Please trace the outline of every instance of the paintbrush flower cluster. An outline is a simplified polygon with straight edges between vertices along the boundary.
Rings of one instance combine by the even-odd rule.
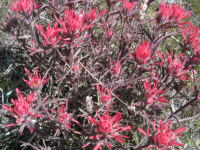
[[[1,106],[8,112],[6,116],[16,120],[6,126],[10,129],[20,126],[20,131],[23,136],[27,134],[35,134],[33,142],[24,144],[40,149],[127,149],[133,149],[137,150],[146,148],[167,149],[183,146],[180,139],[182,133],[186,132],[186,125],[180,121],[185,116],[179,114],[187,107],[199,108],[196,102],[199,98],[198,75],[194,75],[200,63],[199,28],[185,21],[191,14],[180,5],[173,4],[169,5],[163,2],[159,6],[158,10],[151,18],[147,17],[148,10],[155,0],[130,1],[126,0],[110,0],[94,2],[85,0],[73,0],[69,1],[51,0],[38,1],[30,0],[18,0],[8,7],[17,14],[15,16],[9,12],[2,27],[2,31],[6,32],[20,43],[20,47],[30,58],[35,68],[29,66],[25,67],[26,76],[22,77],[26,84],[21,83],[20,90],[16,89],[17,100],[11,99],[11,103]],[[194,118],[199,115],[183,119],[186,121]],[[141,128],[145,128],[148,124],[146,132]],[[151,119],[155,122],[151,124]],[[26,126],[29,130],[24,130]],[[183,85],[184,81],[188,83]],[[177,128],[177,125],[183,126]]]

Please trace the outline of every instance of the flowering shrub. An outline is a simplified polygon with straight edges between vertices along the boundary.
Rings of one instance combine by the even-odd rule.
[[[162,2],[154,17],[146,17],[146,12],[155,0],[130,1],[124,0],[116,1],[110,0],[94,2],[85,0],[80,1],[76,0],[67,1],[61,0],[48,1],[21,0],[14,2],[8,11],[14,11],[17,15],[12,15],[8,12],[5,23],[1,24],[3,31],[9,34],[18,41],[22,50],[28,55],[37,69],[33,70],[32,76],[28,65],[25,69],[27,76],[23,78],[29,88],[25,90],[23,95],[16,89],[18,100],[11,100],[13,106],[5,105],[1,106],[8,111],[7,116],[15,118],[15,122],[7,125],[11,129],[20,126],[20,133],[27,134],[23,129],[27,126],[36,136],[33,143],[24,143],[36,149],[92,149],[96,150],[106,148],[111,149],[141,149],[154,147],[158,149],[169,149],[174,146],[181,148],[182,144],[176,141],[186,129],[182,121],[182,116],[178,113],[186,108],[193,107],[197,108],[199,96],[198,77],[194,73],[197,69],[196,65],[200,64],[199,28],[184,20],[192,13],[183,9],[181,5],[168,5]],[[181,87],[181,82],[189,82],[189,87]],[[152,119],[158,120],[158,124],[154,121],[152,129],[150,124]],[[173,124],[183,126],[174,130]],[[195,115],[184,120],[191,120],[199,115]],[[140,132],[145,135],[146,140],[142,140]],[[179,83],[181,90],[178,91],[175,85]],[[145,127],[148,123],[147,132],[143,130],[141,126]],[[138,141],[133,140],[136,135]],[[28,95],[29,91],[33,93]]]

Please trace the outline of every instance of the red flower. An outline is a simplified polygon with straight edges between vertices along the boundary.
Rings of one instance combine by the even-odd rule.
[[[192,64],[199,65],[200,64],[200,46],[199,46],[199,41],[197,41],[196,43],[193,43],[193,47],[195,48],[193,49],[192,61],[191,62]],[[196,44],[197,43],[197,44]]]
[[[199,40],[198,35],[199,37],[199,28],[197,27],[194,28],[194,25],[191,24],[191,22],[189,22],[189,28],[185,27],[181,27],[181,30],[184,41],[184,46],[183,48],[184,52],[188,50],[189,50],[190,53],[190,49],[193,48],[193,51],[190,63],[193,64],[199,65],[200,63],[200,53]]]
[[[53,25],[52,29],[48,23],[48,27],[46,29],[46,34],[44,31],[44,27],[37,24],[36,25],[36,26],[39,30],[41,35],[44,37],[45,41],[44,40],[43,45],[47,46],[51,46],[55,45],[63,39],[60,37],[58,37],[59,32],[58,27],[58,22],[56,22],[54,26]]]
[[[125,10],[129,10],[128,11],[132,9],[136,2],[132,2],[128,1],[127,3],[127,0],[120,0],[123,2],[123,6]]]
[[[89,22],[86,22],[85,25],[83,25],[87,17],[87,14],[85,14],[81,11],[78,15],[73,9],[71,9],[68,11],[67,12],[67,8],[66,6],[64,13],[64,19],[61,18],[61,21],[56,18],[59,23],[60,23],[62,27],[63,28],[59,30],[62,31],[66,33],[71,37],[77,37],[75,38],[79,37],[79,33],[90,28],[93,24],[90,24],[88,25]]]
[[[97,17],[98,15],[96,13],[97,8],[96,5],[92,11],[90,7],[90,9],[89,16],[88,14],[88,19],[90,22],[94,21]]]
[[[90,7],[89,9],[90,9],[89,15],[88,13],[87,21],[90,22],[96,21],[102,18],[103,15],[108,12],[108,10],[100,11],[100,12],[97,16],[96,12],[97,8],[96,5],[92,11]]]
[[[177,59],[174,59],[173,61],[173,55],[172,51],[170,55],[167,59],[167,54],[165,51],[165,57],[163,57],[162,53],[160,53],[156,51],[156,52],[159,56],[161,59],[161,63],[164,67],[164,62],[166,62],[168,70],[168,72],[171,76],[175,78],[179,78],[183,80],[186,80],[185,76],[186,72],[187,71],[192,67],[185,68],[185,65],[184,65],[187,60],[187,58],[183,61],[185,62],[181,62],[180,58],[184,56],[182,54],[178,55]]]
[[[72,74],[75,74],[77,77],[78,73],[79,75],[80,73],[83,68],[83,66],[81,66],[81,68],[77,65],[74,63],[72,69]],[[84,66],[84,63],[83,64]]]
[[[111,97],[109,93],[107,94],[109,95],[104,95],[99,99],[101,99],[103,103],[108,103],[110,101]]]
[[[184,77],[186,73],[186,71],[190,69],[192,67],[189,67],[185,69],[183,68],[185,68],[184,63],[186,62],[187,58],[183,61],[185,62],[181,62],[180,57],[184,56],[182,54],[178,55],[178,58],[173,60],[172,62],[172,54],[173,56],[172,52],[168,60],[170,61],[168,61],[169,67],[168,65],[169,73],[169,74],[173,76],[175,78],[179,78],[183,80],[186,80],[186,78]]]
[[[97,145],[95,146],[94,150],[98,150],[98,148],[102,149],[101,145],[105,143],[108,148],[112,148],[112,146],[108,143],[108,139],[109,139],[113,138],[117,140],[121,143],[122,143],[126,142],[120,137],[129,138],[131,137],[124,136],[118,133],[121,131],[129,131],[134,127],[133,125],[122,127],[121,128],[119,123],[122,118],[122,113],[117,112],[117,114],[111,118],[110,114],[109,116],[109,111],[107,111],[106,110],[105,115],[100,116],[100,115],[97,111],[97,115],[99,119],[99,121],[97,121],[89,116],[88,117],[89,122],[94,125],[97,129],[95,131],[97,134],[94,136],[90,136],[89,139],[97,139],[98,141]],[[82,147],[84,148],[91,143],[87,143],[87,144]]]
[[[28,72],[27,68],[24,68],[28,76],[29,80],[30,81],[28,81],[23,78],[24,81],[33,89],[37,90],[41,90],[41,89],[45,83],[49,81],[50,78],[46,79],[46,78],[41,79],[41,77],[40,72],[38,75],[38,70],[36,69],[37,70],[33,70],[34,76],[31,76],[29,70]]]
[[[109,92],[105,92],[107,91],[105,87],[102,86],[102,87],[101,91],[99,85],[97,85],[97,90],[99,94],[101,102],[104,104],[109,105],[111,105],[112,101],[111,103],[111,96]]]
[[[106,39],[108,42],[111,41],[112,37],[115,35],[115,32],[113,32],[111,29],[108,29],[108,32],[104,32],[104,31],[103,32],[104,32],[104,35]],[[103,29],[102,29],[103,30]]]
[[[178,134],[186,130],[186,127],[180,128],[178,128],[173,131],[171,130],[173,129],[168,129],[171,123],[171,121],[165,126],[164,127],[162,121],[159,122],[159,128],[158,126],[157,132],[155,136],[153,136],[154,141],[159,149],[161,147],[176,145],[174,146],[182,146],[182,144],[176,142],[176,138],[182,134]]]
[[[191,15],[191,12],[188,12],[186,11],[182,8],[180,2],[178,6],[175,6],[172,2],[170,6],[169,7],[166,3],[162,2],[159,7],[159,11],[157,13],[156,11],[157,17],[157,23],[169,22],[172,23],[170,22],[178,23],[183,20],[187,18]]]
[[[191,22],[189,22],[189,26],[188,30],[187,27],[181,27],[181,31],[183,36],[183,39],[187,41],[188,42],[192,43],[197,41],[198,40],[199,30],[198,25],[194,30],[194,25],[191,24]],[[186,34],[187,32],[187,36]]]
[[[111,38],[113,34],[112,30],[109,30],[107,34],[108,37]]]
[[[63,39],[64,40],[66,44],[73,44],[74,41],[75,46],[78,47],[77,41],[78,42],[84,42],[81,40],[76,40],[76,41],[74,40],[80,37],[78,36],[80,36],[82,32],[89,29],[95,23],[95,19],[96,20],[100,19],[104,13],[105,14],[108,11],[106,10],[102,12],[102,10],[98,16],[100,17],[97,19],[96,9],[96,6],[92,11],[90,10],[89,14],[85,13],[81,10],[78,12],[72,9],[69,10],[66,5],[64,12],[64,17],[59,20],[56,16],[54,16],[57,21],[61,26],[61,28],[59,28],[59,31],[64,32]],[[86,38],[90,36],[91,35],[84,35],[86,36],[81,36],[80,38]]]
[[[33,116],[33,112],[35,112],[32,110],[33,102],[35,99],[35,95],[33,92],[31,95],[27,94],[27,97],[24,97],[20,92],[18,88],[16,89],[18,100],[14,100],[12,98],[11,100],[14,106],[14,108],[12,108],[9,106],[2,105],[2,107],[10,112],[12,116],[16,117],[16,123],[14,124],[8,124],[7,127],[15,125],[20,125],[21,127],[20,129],[21,135],[25,126],[28,126],[31,132],[33,132],[33,129],[29,123],[32,122],[32,123],[34,122],[33,118],[36,118],[44,116],[42,115],[38,115],[36,112]]]
[[[189,26],[188,29],[185,25],[185,27],[181,27],[181,30],[184,41],[184,46],[183,48],[184,52],[191,49],[192,47],[194,50],[194,54],[199,45],[199,41],[198,37],[199,33],[199,28],[197,27],[194,28],[194,25],[191,24],[191,22],[189,22]]]
[[[77,76],[78,78],[80,74],[82,69],[83,69],[84,62],[82,65],[82,66],[77,65],[74,63],[73,62],[72,68],[70,70],[73,77],[73,79],[77,79]]]
[[[112,74],[115,75],[119,74],[120,73],[121,65],[119,61],[118,60],[116,64],[114,61],[114,65],[112,69]]]
[[[35,9],[39,8],[41,5],[37,5],[38,3],[37,1],[34,5],[34,0],[19,0],[19,3],[16,1],[13,2],[13,7],[8,6],[9,8],[18,13],[27,17],[29,17]]]
[[[144,86],[146,90],[148,99],[148,104],[151,105],[154,101],[154,100],[158,102],[165,103],[166,103],[169,101],[163,98],[165,98],[164,96],[160,96],[162,93],[166,91],[166,89],[164,90],[160,90],[160,92],[157,88],[158,81],[154,81],[154,85],[151,89],[151,83],[148,84],[148,79],[147,77],[145,83],[144,81]]]
[[[98,119],[100,119],[99,123],[98,121],[97,123],[98,129],[103,133],[107,133],[111,132],[112,128],[112,121],[110,116],[108,115],[102,115],[102,117]]]
[[[182,146],[182,144],[176,142],[177,137],[181,135],[180,133],[186,130],[186,127],[180,128],[178,128],[173,131],[171,130],[173,129],[167,129],[170,127],[171,121],[166,124],[168,125],[164,126],[163,127],[163,123],[161,120],[159,123],[159,126],[156,133],[152,137],[154,141],[154,145],[155,144],[157,149],[162,148],[163,148],[162,150],[168,149],[172,147],[171,146],[175,145],[176,146]],[[147,133],[141,129],[139,128],[138,127],[138,131],[145,135],[145,136],[149,137],[149,129],[147,129]],[[155,133],[155,120],[153,126],[153,130]],[[148,147],[150,150],[151,145]]]
[[[74,72],[79,72],[79,67],[78,66],[74,66],[73,69]]]
[[[140,64],[144,64],[148,61],[145,60],[150,56],[151,50],[150,48],[151,42],[147,43],[146,42],[145,40],[142,44],[137,47],[136,51],[132,54],[129,55],[134,58],[135,58],[135,61]]]
[[[67,113],[68,99],[66,101],[66,107],[63,105],[61,105],[61,109],[57,109],[57,112],[59,116],[58,117],[59,122],[61,122],[64,126],[65,129],[70,132],[71,126],[71,121],[72,121],[78,124],[79,125],[81,125],[78,121],[74,120],[71,114],[69,113]]]
[[[67,22],[67,29],[69,33],[78,33],[82,31],[82,26],[87,16],[86,14],[81,13],[78,15],[76,14],[74,10],[70,9],[72,10],[67,11],[67,9],[65,9],[65,19]]]

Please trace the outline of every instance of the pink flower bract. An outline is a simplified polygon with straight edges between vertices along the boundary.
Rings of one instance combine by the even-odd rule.
[[[127,0],[120,0],[124,3],[123,4],[124,9],[129,10],[131,10],[135,4],[137,2],[132,2],[128,1],[127,3]]]
[[[21,127],[20,129],[21,135],[25,126],[28,126],[31,132],[33,132],[33,128],[30,126],[29,121],[30,121],[34,118],[42,117],[44,115],[38,115],[38,113],[35,113],[33,116],[32,106],[33,108],[33,102],[35,99],[35,95],[33,92],[31,95],[27,94],[27,97],[24,97],[20,92],[18,88],[16,90],[18,99],[15,100],[11,99],[12,102],[14,106],[14,108],[12,108],[9,106],[2,105],[2,109],[3,108],[11,113],[12,116],[16,117],[16,123],[14,124],[8,124],[7,127],[16,125],[20,125]]]
[[[57,43],[61,41],[62,38],[59,36],[58,36],[60,32],[59,33],[58,27],[58,23],[57,21],[53,27],[50,27],[49,23],[48,26],[46,29],[46,34],[44,31],[44,27],[37,24],[36,25],[36,26],[39,30],[41,35],[44,37],[45,41],[44,40],[43,45],[48,46],[53,46],[57,44]]]
[[[33,70],[34,76],[31,76],[29,70],[26,69],[28,68],[24,68],[28,76],[29,80],[30,81],[28,81],[23,78],[23,79],[32,89],[41,90],[42,86],[47,82],[48,82],[50,78],[46,79],[45,78],[41,79],[41,77],[40,72],[39,74],[37,69],[35,70]]]
[[[37,5],[38,2],[35,3],[34,0],[19,0],[19,2],[15,1],[13,3],[13,7],[9,6],[8,7],[14,11],[22,15],[25,15],[26,17],[30,17],[29,16],[33,11],[34,10],[40,7],[42,5]]]
[[[180,128],[178,128],[173,131],[171,130],[173,129],[169,129],[171,122],[172,121],[168,122],[164,127],[162,120],[161,122],[160,120],[159,125],[155,134],[155,135],[152,136],[153,139],[157,149],[163,148],[163,150],[171,148],[171,146],[175,145],[176,146],[181,146],[183,145],[177,142],[176,141],[177,137],[181,135],[181,131],[182,132],[186,130],[186,127]],[[147,129],[147,133],[141,129],[139,128],[138,127],[138,131],[145,135],[145,136],[149,137],[149,129]],[[154,133],[155,131],[155,125],[156,121],[154,121],[153,128]],[[150,149],[150,146],[149,147]]]
[[[132,54],[129,55],[132,57],[134,57],[136,62],[140,64],[146,64],[147,61],[145,60],[149,57],[150,57],[151,50],[150,48],[151,42],[147,43],[145,40],[142,44],[137,47],[136,51]]]
[[[160,90],[160,92],[157,88],[158,81],[154,81],[154,85],[151,89],[151,83],[148,84],[148,79],[147,77],[145,83],[144,81],[144,86],[146,90],[148,99],[148,104],[150,105],[155,101],[163,103],[167,103],[169,101],[163,98],[166,98],[163,96],[159,96],[165,91],[167,90]]]
[[[182,8],[180,2],[176,7],[172,2],[170,6],[169,7],[166,3],[162,2],[159,7],[159,11],[157,13],[156,11],[157,17],[157,21],[159,20],[158,24],[161,20],[161,22],[167,22],[167,21],[171,22],[178,23],[183,20],[187,18],[191,15],[191,12],[188,12],[186,11]]]
[[[96,134],[97,132],[96,136],[90,136],[89,139],[97,139],[98,141],[97,145],[95,146],[94,150],[96,150],[101,147],[102,144],[107,144],[105,145],[109,148],[113,148],[112,147],[108,142],[108,138],[109,139],[113,138],[117,140],[121,143],[124,143],[124,141],[122,138],[122,137],[127,138],[131,138],[120,134],[119,133],[119,132],[124,131],[129,131],[134,127],[133,125],[122,127],[121,128],[119,123],[122,118],[123,118],[122,113],[118,112],[113,117],[112,119],[110,115],[109,116],[109,111],[106,111],[104,115],[100,116],[100,115],[97,111],[97,115],[99,119],[97,122],[96,119],[89,116],[88,117],[89,122],[94,125],[97,129],[95,129]],[[85,147],[89,144],[86,144],[86,145],[82,147]]]

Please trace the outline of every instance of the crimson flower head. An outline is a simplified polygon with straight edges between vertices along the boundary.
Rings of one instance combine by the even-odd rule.
[[[91,22],[95,20],[96,19],[98,15],[96,13],[97,8],[96,5],[92,11],[90,7],[90,11],[87,19],[89,20],[87,21],[91,21]]]
[[[76,66],[76,64],[73,68],[74,73],[75,72],[78,72],[79,70],[79,66]]]
[[[154,104],[154,101],[163,103],[167,103],[169,101],[163,98],[165,98],[164,96],[160,96],[165,90],[166,92],[166,89],[158,91],[160,90],[158,89],[157,88],[158,81],[154,81],[154,85],[151,89],[151,83],[148,84],[148,78],[146,78],[146,81],[144,83],[144,87],[145,87],[148,99],[148,103],[150,106],[153,102]]]
[[[15,1],[13,3],[13,7],[9,6],[8,7],[14,11],[22,15],[23,15],[28,18],[29,16],[30,18],[30,16],[34,10],[40,7],[42,5],[37,5],[38,3],[37,1],[35,4],[34,0],[19,0],[19,2]]]
[[[142,44],[137,47],[136,51],[132,54],[130,54],[131,58],[132,56],[138,64],[146,64],[147,61],[145,60],[149,57],[150,57],[151,50],[150,48],[151,42],[147,43],[145,40]]]
[[[102,86],[101,90],[99,85],[97,85],[97,90],[99,94],[100,98],[101,101],[104,105],[109,106],[112,104],[111,99],[112,98],[109,92],[105,92],[108,90],[106,88]]]
[[[181,30],[184,41],[185,39],[187,43],[188,42],[192,43],[197,41],[198,40],[199,30],[198,26],[197,25],[194,29],[194,25],[191,24],[191,22],[189,22],[189,26],[188,29],[185,25],[185,27],[181,27]]]
[[[77,39],[89,37],[91,35],[80,36],[83,31],[88,30],[92,25],[93,27],[94,22],[102,17],[102,15],[106,13],[109,10],[101,11],[97,16],[96,11],[96,6],[92,11],[91,8],[89,14],[85,13],[84,14],[82,10],[79,12],[72,9],[69,10],[66,5],[64,12],[64,17],[59,19],[55,16],[54,16],[57,21],[61,26],[61,28],[59,28],[59,31],[64,33],[63,38],[66,44],[73,44],[74,41],[76,47],[78,47],[77,42],[82,42],[82,40],[75,40]],[[98,19],[97,18],[98,16]]]
[[[121,65],[121,64],[118,60],[116,64],[115,61],[112,68],[112,74],[115,75],[119,74],[120,73]]]
[[[113,34],[112,30],[109,30],[107,34],[108,37],[112,37]]]
[[[128,1],[127,3],[127,0],[120,0],[124,3],[123,4],[124,9],[128,11],[132,9],[136,2],[132,2]]]
[[[121,128],[119,123],[122,118],[123,118],[122,113],[118,112],[113,117],[112,119],[110,115],[109,116],[109,111],[106,111],[104,115],[100,116],[100,115],[97,111],[97,115],[99,119],[97,122],[96,119],[89,116],[88,117],[89,122],[95,126],[96,127],[95,131],[96,135],[94,136],[90,136],[89,139],[97,139],[98,141],[97,145],[95,146],[94,150],[102,149],[101,145],[106,144],[106,145],[108,148],[112,148],[113,147],[109,144],[108,139],[109,139],[113,138],[117,140],[121,143],[122,143],[126,142],[122,139],[122,137],[127,138],[131,138],[120,134],[119,132],[124,131],[129,131],[134,127],[133,125],[122,127]],[[82,147],[84,148],[91,143],[87,143],[87,144]]]
[[[161,65],[164,66],[165,61],[167,65],[167,67],[166,65],[169,74],[174,78],[179,78],[183,80],[186,80],[185,76],[186,72],[187,71],[191,68],[190,66],[186,68],[185,67],[185,62],[187,61],[187,57],[183,62],[179,59],[182,59],[180,58],[184,56],[182,54],[178,55],[177,59],[173,59],[173,53],[171,52],[169,57],[167,59],[167,54],[165,51],[165,57],[163,57],[163,54],[156,51],[156,55],[157,53],[161,59]]]
[[[187,70],[188,71],[191,67],[191,66],[185,69],[184,70],[185,66],[186,65],[184,65],[187,59],[187,58],[183,61],[185,62],[181,62],[180,57],[182,57],[182,54],[178,55],[177,59],[174,59],[172,62],[172,52],[171,55],[168,60],[169,66],[168,65],[169,74],[175,78],[179,78],[183,80],[186,80],[185,75]]]
[[[58,117],[58,121],[63,125],[62,127],[68,131],[69,132],[70,132],[71,126],[71,121],[72,121],[78,124],[79,125],[81,125],[78,121],[74,120],[71,114],[69,113],[67,113],[68,99],[66,101],[66,107],[63,105],[61,105],[61,109],[57,109]],[[53,110],[51,111],[55,113]]]
[[[109,32],[105,32],[104,35],[107,41],[110,42],[112,38],[115,34],[116,33],[111,30],[111,29],[109,30],[107,31]]]
[[[191,22],[189,22],[189,25],[188,29],[185,25],[185,27],[181,27],[181,30],[184,41],[184,46],[183,48],[184,52],[191,49],[192,47],[193,49],[191,61],[188,62],[191,64],[199,65],[200,63],[200,53],[199,40],[198,35],[199,37],[199,28],[197,25],[194,29],[194,25],[191,24]]]
[[[156,11],[157,18],[157,22],[158,24],[163,23],[165,23],[169,21],[170,23],[174,22],[172,23],[178,23],[183,20],[187,18],[191,15],[191,12],[188,12],[186,11],[182,8],[180,2],[176,7],[172,2],[170,6],[167,5],[167,3],[162,2],[159,7],[159,11],[157,13]]]
[[[152,137],[154,141],[154,145],[155,144],[157,149],[163,148],[161,149],[163,150],[168,149],[172,146],[174,145],[180,147],[178,146],[182,146],[182,144],[176,142],[177,137],[181,136],[181,132],[185,131],[186,129],[186,127],[180,128],[178,128],[173,131],[171,130],[173,129],[169,129],[171,122],[171,121],[166,124],[168,125],[164,126],[162,121],[159,122],[159,125],[156,132],[155,131],[155,122],[154,120],[153,129],[154,133],[155,133]],[[147,129],[147,133],[141,129],[139,128],[138,127],[138,131],[145,135],[145,136],[149,137],[149,129]],[[150,149],[151,148],[151,144],[148,148]]]
[[[199,37],[198,39],[199,33],[199,28],[197,25],[194,29],[194,25],[190,24],[192,23],[190,21],[189,24],[188,29],[186,26],[182,27],[181,28],[182,35],[184,40],[184,46],[183,48],[184,52],[191,49],[193,46],[193,52],[195,55],[195,53],[199,46]]]
[[[83,66],[79,67],[81,66],[74,64],[76,63],[73,63],[72,70],[72,72],[71,73],[76,76],[73,77],[76,77],[80,74],[82,69],[83,69]],[[84,63],[83,64],[84,66]]]
[[[103,12],[103,10],[98,13],[100,14],[96,14],[97,9],[96,5],[92,11],[90,7],[89,10],[90,8],[90,11],[87,16],[87,22],[91,22],[96,21],[102,18],[103,15],[108,12],[108,10],[104,10]]]
[[[62,28],[62,29],[59,30],[67,34],[69,37],[78,38],[80,33],[81,32],[90,28],[93,24],[89,24],[88,20],[84,25],[84,23],[87,17],[87,14],[86,14],[81,11],[78,15],[78,12],[77,12],[72,9],[71,8],[68,12],[67,5],[64,12],[64,19],[61,18],[61,21],[57,19],[57,21],[61,24]],[[94,19],[91,15],[92,18],[89,19]]]
[[[40,72],[38,75],[38,70],[36,69],[37,70],[33,70],[34,76],[31,76],[29,70],[26,68],[24,68],[28,76],[29,80],[30,81],[28,81],[23,78],[23,79],[28,85],[29,86],[33,89],[36,90],[41,90],[44,84],[49,81],[50,78],[46,79],[46,78],[41,79],[41,77]]]
[[[199,41],[195,42],[197,43],[193,43],[193,48],[194,46],[193,53],[191,63],[197,65],[199,65],[200,63],[200,50]]]
[[[35,94],[33,93],[29,95],[28,93],[26,98],[20,92],[18,88],[16,90],[18,99],[15,100],[11,99],[12,102],[14,106],[14,108],[12,108],[9,106],[2,105],[2,109],[3,108],[11,113],[11,115],[15,117],[16,119],[16,123],[14,124],[8,124],[6,127],[17,125],[20,125],[21,127],[20,129],[21,135],[25,126],[28,126],[31,132],[33,132],[33,128],[31,127],[30,122],[32,122],[31,125],[34,121],[34,118],[42,117],[44,115],[38,115],[36,112],[33,116],[33,112],[32,105],[33,107],[33,102],[35,99]]]
[[[58,30],[58,23],[57,21],[53,27],[51,27],[48,23],[48,27],[46,29],[46,34],[44,31],[44,27],[37,24],[36,25],[36,26],[39,30],[41,35],[42,35],[45,40],[43,43],[43,45],[47,46],[51,46],[50,47],[55,45],[63,39],[57,35],[61,32]]]

